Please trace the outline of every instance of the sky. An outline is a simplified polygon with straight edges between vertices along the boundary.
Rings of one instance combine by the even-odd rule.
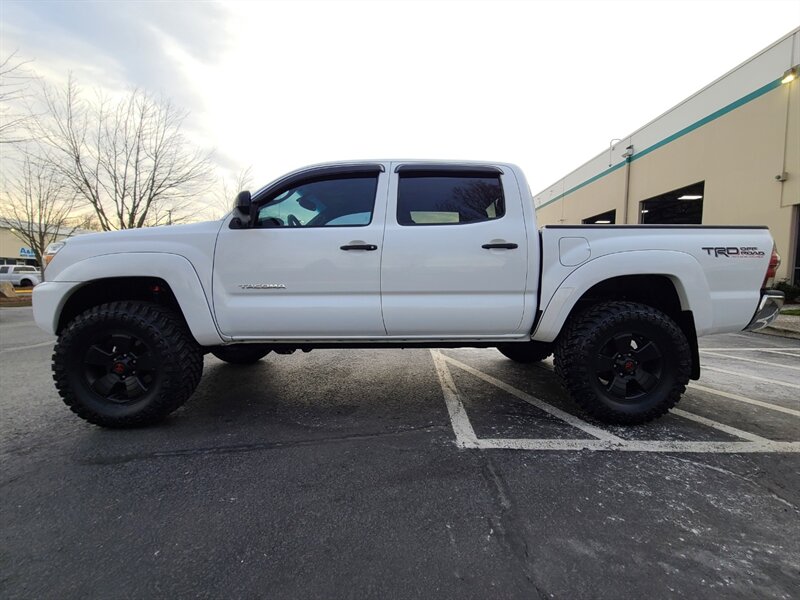
[[[609,141],[629,134],[800,25],[800,1],[716,1],[495,1],[225,2],[61,2],[1,0],[0,5],[0,57],[15,51],[38,74],[54,83],[63,82],[71,71],[81,84],[116,93],[136,86],[167,97],[191,113],[184,124],[193,143],[212,150],[220,176],[230,177],[239,169],[252,167],[254,189],[295,168],[323,161],[370,158],[497,160],[521,165],[535,194],[608,147]]]

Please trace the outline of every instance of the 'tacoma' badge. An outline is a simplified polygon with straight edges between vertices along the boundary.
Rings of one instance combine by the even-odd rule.
[[[286,289],[285,285],[281,283],[259,283],[257,284],[239,284],[240,289]]]

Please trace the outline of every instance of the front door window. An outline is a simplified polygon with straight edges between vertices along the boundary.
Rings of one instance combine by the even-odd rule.
[[[374,208],[377,184],[377,176],[340,178],[305,183],[282,192],[262,206],[258,211],[257,224],[258,228],[305,227],[320,227],[365,226],[370,224]]]

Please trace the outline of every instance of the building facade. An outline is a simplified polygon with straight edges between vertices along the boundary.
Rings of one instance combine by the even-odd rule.
[[[15,234],[13,227],[2,219],[0,219],[0,265],[6,264],[40,266],[33,251],[28,244]],[[78,230],[74,230],[70,228],[65,230],[57,235],[56,240],[59,241],[65,239],[71,235],[76,235],[85,232]]]
[[[768,225],[784,260],[777,276],[800,285],[800,72],[800,27],[750,59],[624,139],[611,141],[608,149],[533,197],[539,222],[545,224],[617,223],[736,225]]]

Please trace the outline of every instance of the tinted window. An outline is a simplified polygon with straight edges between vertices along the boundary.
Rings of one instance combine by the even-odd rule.
[[[451,176],[401,176],[399,180],[397,218],[399,225],[423,225],[472,223],[497,219],[504,215],[504,200],[499,177]]]
[[[259,227],[287,227],[364,226],[371,223],[377,186],[377,176],[342,178],[309,182],[292,188],[281,193],[259,209],[257,223]]]
[[[7,267],[0,267],[0,273],[8,273],[9,269],[9,267],[5,266]]]

